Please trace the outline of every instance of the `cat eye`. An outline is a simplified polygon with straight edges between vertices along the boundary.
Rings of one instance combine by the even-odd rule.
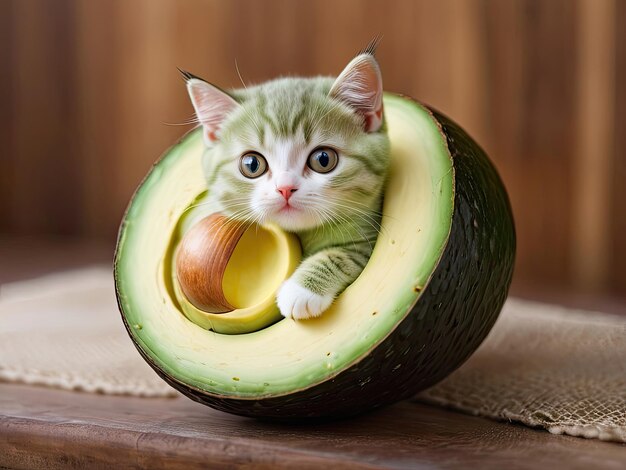
[[[268,166],[267,162],[263,156],[257,153],[250,152],[243,155],[240,160],[239,167],[240,171],[245,177],[250,178],[256,178],[260,176],[266,172]]]
[[[327,147],[319,148],[313,151],[309,156],[307,164],[314,171],[320,173],[327,173],[333,170],[336,166],[338,162],[338,156],[336,151]]]

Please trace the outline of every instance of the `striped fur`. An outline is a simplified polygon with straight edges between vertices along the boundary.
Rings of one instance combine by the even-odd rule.
[[[366,132],[363,118],[350,104],[328,94],[336,81],[332,78],[318,77],[314,78],[281,78],[259,85],[227,92],[239,105],[221,123],[203,158],[212,208],[242,222],[273,223],[298,234],[302,242],[304,257],[296,271],[279,292],[277,301],[283,315],[295,318],[305,318],[321,314],[338,294],[357,278],[369,259],[380,228],[381,198],[388,167],[389,142],[384,124],[377,132]],[[319,147],[332,147],[339,156],[337,167],[327,174],[316,173],[306,166],[310,152]],[[247,179],[239,170],[239,157],[249,151],[259,152],[268,162],[268,171],[257,179]],[[276,180],[288,177],[298,188],[289,201],[297,208],[287,213],[281,211],[285,200],[276,190]]]

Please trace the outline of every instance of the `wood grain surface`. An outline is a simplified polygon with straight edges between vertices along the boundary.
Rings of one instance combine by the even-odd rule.
[[[20,235],[69,235],[112,240],[130,195],[155,159],[189,127],[164,124],[184,122],[193,113],[175,66],[191,71],[225,88],[241,86],[235,62],[245,83],[254,83],[282,75],[338,74],[352,55],[377,34],[384,36],[378,53],[387,89],[411,95],[439,109],[461,123],[490,153],[508,186],[517,223],[519,253],[516,280],[586,292],[626,294],[625,151],[626,93],[621,85],[626,77],[626,5],[618,0],[438,0],[396,0],[392,4],[371,0],[317,0],[302,2],[283,0],[184,0],[91,0],[7,0],[0,2],[0,58],[5,71],[0,78],[0,231]]]
[[[241,468],[362,468],[491,468],[530,469],[540,468],[621,469],[626,465],[626,446],[563,436],[554,436],[545,432],[505,423],[499,423],[410,402],[404,402],[373,414],[342,422],[312,425],[277,425],[234,416],[215,411],[181,397],[172,399],[152,399],[104,396],[16,385],[0,384],[0,466],[15,468]]]

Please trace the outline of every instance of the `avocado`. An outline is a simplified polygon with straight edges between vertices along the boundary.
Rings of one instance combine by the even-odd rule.
[[[242,334],[219,334],[191,321],[183,312],[172,283],[172,240],[206,213],[183,217],[206,189],[199,161],[204,147],[199,130],[190,132],[164,155],[141,184],[130,203],[120,229],[114,267],[118,303],[125,326],[138,351],[165,381],[192,399],[218,409],[237,414],[279,420],[340,417],[364,412],[409,397],[441,380],[469,357],[491,329],[505,301],[512,276],[515,252],[515,232],[510,206],[501,180],[483,150],[451,120],[409,98],[386,93],[384,103],[392,154],[390,172],[384,195],[382,229],[372,255],[362,274],[320,318],[304,321],[284,319],[262,329]]]

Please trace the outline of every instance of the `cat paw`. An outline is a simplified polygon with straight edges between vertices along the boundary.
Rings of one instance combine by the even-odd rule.
[[[283,283],[278,292],[277,297],[277,304],[282,315],[287,318],[292,318],[298,320],[306,319],[320,316],[332,303],[333,297],[329,295],[325,296],[317,294],[302,286],[295,281],[289,279]]]

